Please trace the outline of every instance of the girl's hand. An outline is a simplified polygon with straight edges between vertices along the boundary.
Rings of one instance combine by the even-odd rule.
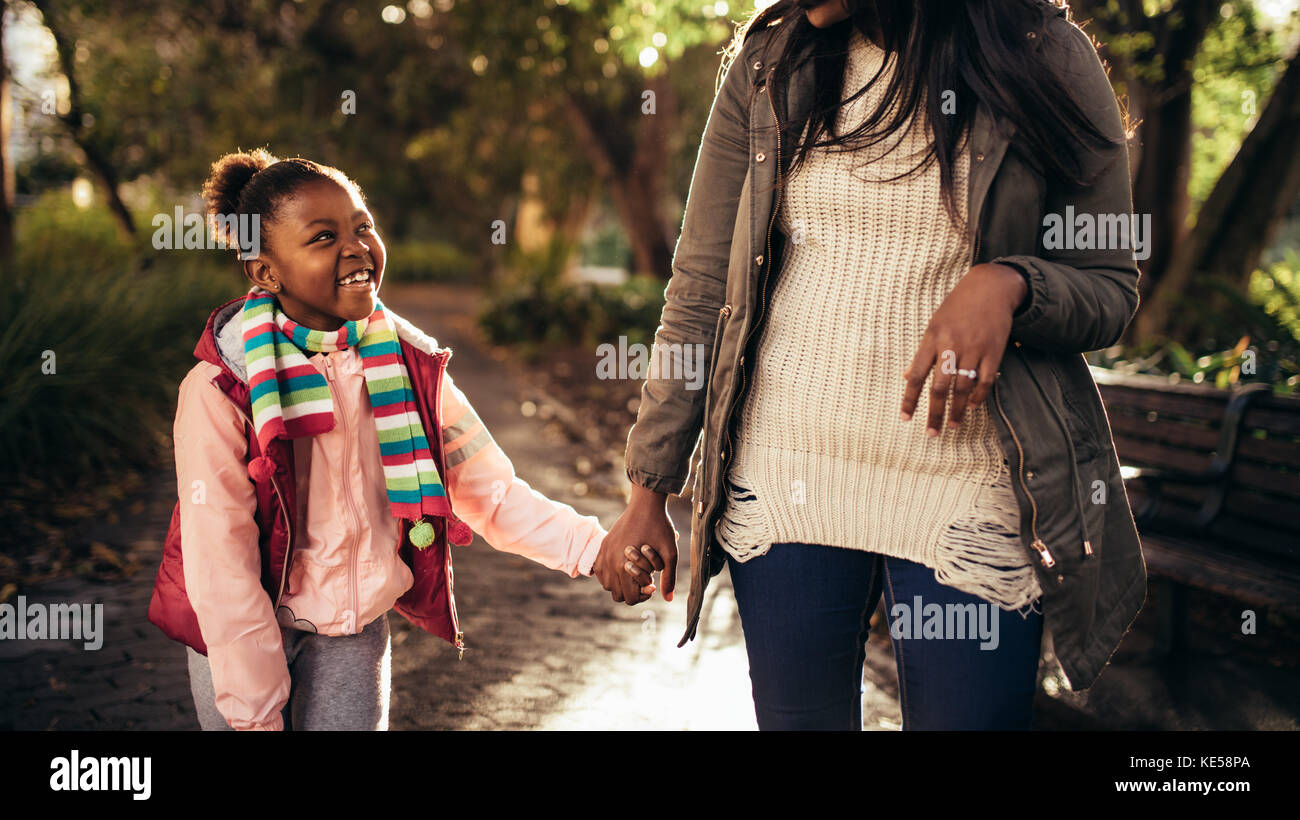
[[[916,408],[924,382],[938,360],[939,367],[933,374],[929,394],[927,435],[937,436],[942,426],[949,388],[956,387],[948,426],[956,428],[964,418],[966,407],[984,402],[994,381],[1009,338],[1013,314],[1028,294],[1028,284],[1018,270],[1007,265],[984,263],[972,267],[947,296],[928,324],[919,348],[905,376],[907,384],[901,407],[901,420],[909,421]]]
[[[628,546],[624,549],[624,571],[630,576],[644,589],[654,590],[652,573],[663,570],[666,565],[662,557],[648,544],[643,544],[638,547]]]

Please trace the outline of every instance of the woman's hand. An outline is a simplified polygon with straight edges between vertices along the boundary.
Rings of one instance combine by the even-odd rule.
[[[677,557],[677,534],[666,513],[666,494],[633,485],[627,508],[604,539],[592,570],[614,601],[635,605],[648,599],[655,589],[652,583],[641,583],[634,571],[628,568],[629,557],[625,550],[630,547],[635,552],[646,544],[659,560],[651,564],[662,571],[661,582],[664,600],[671,600],[675,581]]]
[[[905,376],[907,383],[901,407],[901,420],[909,421],[915,411],[924,382],[937,361],[940,366],[934,371],[929,393],[927,435],[937,436],[942,426],[949,388],[956,387],[948,426],[959,427],[968,406],[978,405],[986,398],[993,384],[1009,338],[1013,314],[1028,294],[1028,284],[1018,270],[1007,265],[984,263],[972,267],[947,296],[928,324],[919,348]]]

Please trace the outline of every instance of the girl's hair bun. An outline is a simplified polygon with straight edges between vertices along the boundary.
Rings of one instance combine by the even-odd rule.
[[[224,241],[230,247],[247,245],[233,234],[246,228],[238,217],[253,215],[259,220],[255,229],[259,231],[276,220],[280,205],[303,185],[319,180],[330,180],[361,198],[360,187],[338,169],[298,157],[280,160],[264,149],[226,154],[212,164],[210,174],[202,189],[207,214],[217,219],[210,220],[216,239]],[[269,243],[264,233],[260,238],[260,247],[267,250]]]
[[[208,214],[215,216],[235,215],[238,211],[241,193],[255,174],[280,161],[264,149],[259,148],[248,152],[234,152],[222,156],[211,165],[210,174],[203,186],[202,193]]]

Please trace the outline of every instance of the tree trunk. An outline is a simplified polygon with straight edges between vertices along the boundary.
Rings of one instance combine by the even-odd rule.
[[[1184,233],[1190,204],[1188,192],[1192,142],[1191,97],[1190,90],[1175,95],[1163,104],[1150,106],[1140,130],[1142,159],[1133,183],[1134,214],[1151,215],[1151,228],[1147,237],[1152,255],[1141,264],[1139,287],[1142,299],[1147,300],[1160,286],[1175,245]]]
[[[648,90],[654,92],[654,113],[642,113],[643,97],[638,93],[634,99],[638,111],[634,134],[617,130],[617,123],[629,122],[629,117],[595,110],[585,101],[566,94],[565,104],[576,127],[578,139],[587,151],[600,178],[607,186],[630,244],[636,273],[646,273],[666,279],[672,274],[673,238],[661,211],[662,179],[672,132],[676,122],[676,99],[666,74],[647,80]]]
[[[1153,35],[1150,47],[1136,53],[1117,55],[1103,45],[1101,52],[1112,65],[1112,82],[1121,82],[1127,92],[1129,118],[1138,123],[1136,143],[1131,149],[1134,213],[1151,216],[1150,257],[1140,263],[1142,275],[1139,281],[1143,309],[1124,337],[1131,344],[1147,336],[1151,324],[1143,319],[1153,301],[1159,301],[1169,289],[1165,281],[1171,259],[1187,233],[1186,224],[1190,206],[1188,191],[1193,136],[1192,109],[1193,64],[1219,6],[1217,0],[1177,0],[1170,9],[1149,17],[1141,0],[1122,0],[1118,3],[1076,0],[1070,4],[1078,20],[1093,23],[1085,29],[1105,43],[1119,32],[1144,31]],[[1164,69],[1158,80],[1147,80],[1139,67],[1159,64]]]
[[[612,192],[632,250],[635,267],[634,273],[650,274],[666,279],[671,275],[673,250],[666,237],[664,223],[656,212],[655,205],[658,201],[660,192],[658,182],[639,174],[632,175],[614,184]]]
[[[1145,305],[1167,298],[1163,295],[1176,290],[1166,281],[1168,265],[1187,233],[1186,223],[1190,206],[1188,190],[1192,148],[1192,108],[1193,66],[1198,52],[1219,7],[1216,0],[1186,0],[1150,21],[1156,38],[1153,50],[1137,56],[1139,61],[1152,62],[1158,57],[1164,69],[1159,83],[1142,86],[1138,95],[1141,117],[1141,160],[1133,185],[1135,214],[1151,215],[1150,256],[1141,266],[1140,293]],[[1131,325],[1125,339],[1131,343],[1143,339],[1150,333],[1151,324],[1140,319]]]
[[[0,3],[0,262],[7,261],[12,255],[14,248],[14,215],[15,173],[10,149],[11,121],[11,93],[9,72],[4,50],[4,17],[8,3]]]
[[[86,135],[83,128],[73,132],[73,137],[82,152],[84,161],[95,179],[103,190],[106,198],[106,202],[120,229],[128,239],[134,238],[136,233],[132,215],[120,195],[119,182],[116,171],[110,161]]]
[[[76,145],[80,148],[83,161],[104,192],[108,206],[124,235],[132,240],[136,232],[131,214],[120,195],[118,177],[109,157],[102,151],[85,125],[85,115],[75,71],[75,45],[58,21],[51,0],[31,0],[42,14],[44,22],[54,39],[60,67],[68,82],[69,94],[69,107],[67,113],[60,116]]]
[[[1182,334],[1193,331],[1170,310],[1179,295],[1185,293],[1195,274],[1211,274],[1244,289],[1250,276],[1300,192],[1300,155],[1295,138],[1300,129],[1300,55],[1291,59],[1258,120],[1204,203],[1189,238],[1178,245],[1165,272],[1161,291],[1138,317],[1137,332],[1141,337],[1157,333],[1165,335]]]

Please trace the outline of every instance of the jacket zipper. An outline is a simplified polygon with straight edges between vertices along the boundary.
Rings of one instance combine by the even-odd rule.
[[[1000,400],[1000,392],[996,383],[992,389],[993,398],[998,410],[1012,437],[1017,450],[1017,479],[1031,506],[1031,532],[1032,538],[1031,547],[1038,553],[1039,559],[1045,568],[1050,569],[1054,568],[1056,563],[1050,551],[1039,535],[1036,527],[1038,511],[1036,501],[1028,487],[1024,474],[1024,453],[1019,437],[1007,416]],[[982,237],[982,233],[977,225],[972,265],[979,264],[979,250]],[[1062,582],[1062,575],[1057,575],[1058,584]],[[1019,349],[1019,342],[1014,343]]]
[[[1010,430],[1021,459],[1021,467],[1019,467],[1022,488],[1030,501],[1030,505],[1034,511],[1034,519],[1037,520],[1037,505],[1034,501],[1034,496],[1024,481],[1024,452],[1021,447],[1021,442],[1006,414],[1002,409],[1002,403],[997,394],[996,384],[993,388],[993,398],[997,404],[997,408],[1006,424],[1006,429]],[[1074,493],[1075,508],[1079,515],[1079,525],[1083,530],[1083,557],[1093,557],[1092,542],[1088,537],[1088,524],[1083,518],[1082,502],[1079,502],[1078,485],[1076,485],[1074,473],[1070,473],[1070,488]],[[1056,563],[1042,539],[1040,539],[1035,526],[1031,524],[1031,528],[1034,533],[1034,548],[1038,551],[1045,567],[1052,568]],[[1070,433],[1053,403],[1048,402],[1057,421],[1065,435],[1065,441],[1070,447],[1071,461],[1074,455],[1074,443],[1070,441]],[[979,265],[979,251],[980,241],[984,237],[977,224],[975,230],[975,252],[971,259],[971,266]],[[1024,365],[1040,394],[1048,398],[1027,361]],[[1014,342],[1017,354],[1024,360],[1024,356],[1021,352],[1021,343]],[[983,216],[984,204],[982,199],[979,209],[980,216]]]
[[[273,476],[269,481],[280,502],[281,514],[284,520],[288,541],[288,545],[282,567],[280,582],[273,607],[278,608],[283,595],[293,549],[292,527],[283,495]],[[461,660],[465,650],[464,635],[460,628],[452,590],[451,575],[450,544],[448,544],[446,566],[448,585],[448,596],[455,637],[455,643]],[[445,358],[435,388],[434,408],[440,407],[441,382],[440,377],[446,363]],[[253,421],[232,398],[231,403],[244,421],[254,430]],[[445,463],[442,436],[440,431],[436,437],[440,463]]]
[[[283,595],[288,569],[293,548],[293,540],[290,519],[288,515],[284,498],[273,476],[269,481],[280,502],[281,513],[284,519],[288,543],[283,563],[279,587],[275,600],[274,608],[278,608]],[[249,426],[255,430],[252,420],[237,403],[231,400],[236,410]]]
[[[1027,485],[1024,475],[1024,453],[1019,437],[1004,411],[1000,398],[1000,393],[995,383],[992,391],[998,411],[1011,434],[1018,453],[1017,466],[1017,477],[1023,491],[1030,502],[1031,508],[1031,533],[1033,537],[1031,547],[1038,552],[1040,560],[1045,568],[1050,569],[1054,567],[1056,563],[1046,545],[1039,536],[1036,526],[1038,510],[1035,500]],[[1059,584],[1062,576],[1057,575]]]
[[[1082,545],[1084,559],[1092,557],[1094,553],[1087,530],[1087,525],[1077,482],[1076,470],[1071,469],[1070,475],[1072,492],[1076,503],[1076,511],[1079,517],[1080,525],[1083,534]],[[1068,427],[1057,408],[1051,401],[1047,401],[1053,416],[1064,437],[1070,452],[1070,464],[1076,464],[1073,443]],[[1047,395],[1026,360],[1025,367],[1040,394],[1046,401]],[[1025,361],[1018,342],[1016,343],[1017,353]]]
[[[1025,482],[1023,472],[1023,451],[1018,436],[1002,408],[996,384],[992,391],[999,411],[1010,432],[1017,447],[1019,458],[1019,480],[1023,490],[1030,501],[1032,510],[1031,529],[1033,536],[1033,548],[1038,552],[1045,567],[1052,568],[1055,562],[1045,544],[1038,535],[1036,528],[1037,509],[1036,503]],[[1071,488],[1075,493],[1076,506],[1084,534],[1083,544],[1084,558],[1090,557],[1094,554],[1083,518],[1083,512],[1079,504],[1075,476],[1071,472]],[[982,234],[977,225],[972,262],[972,266],[979,264],[979,256]],[[1062,428],[1066,433],[1066,439],[1070,446],[1073,456],[1073,445],[1053,404],[1052,410]],[[1026,361],[1025,366],[1040,393],[1044,395],[1042,389]],[[1020,352],[1020,342],[1014,342],[1017,349],[1017,354],[1023,356]]]
[[[350,634],[356,634],[359,618],[358,605],[358,559],[360,535],[360,517],[357,513],[348,482],[350,472],[348,468],[351,442],[346,412],[338,402],[338,416],[342,419],[343,453],[343,492],[347,508],[353,522],[354,536],[350,552],[349,599],[351,615]],[[333,361],[328,354],[324,354],[327,377],[331,383],[336,383]]]
[[[458,651],[458,660],[463,660],[463,654],[465,650],[464,635],[460,628],[453,593],[452,545],[449,538],[450,518],[444,521],[444,536],[446,543],[445,571],[446,575],[449,607],[455,634],[454,643]],[[440,426],[441,393],[442,375],[451,356],[448,352],[437,371],[433,399],[434,417],[439,419]],[[441,429],[433,432],[438,454],[438,466],[444,476],[446,476],[444,442]],[[444,487],[447,494],[448,507],[451,507],[450,491]]]

